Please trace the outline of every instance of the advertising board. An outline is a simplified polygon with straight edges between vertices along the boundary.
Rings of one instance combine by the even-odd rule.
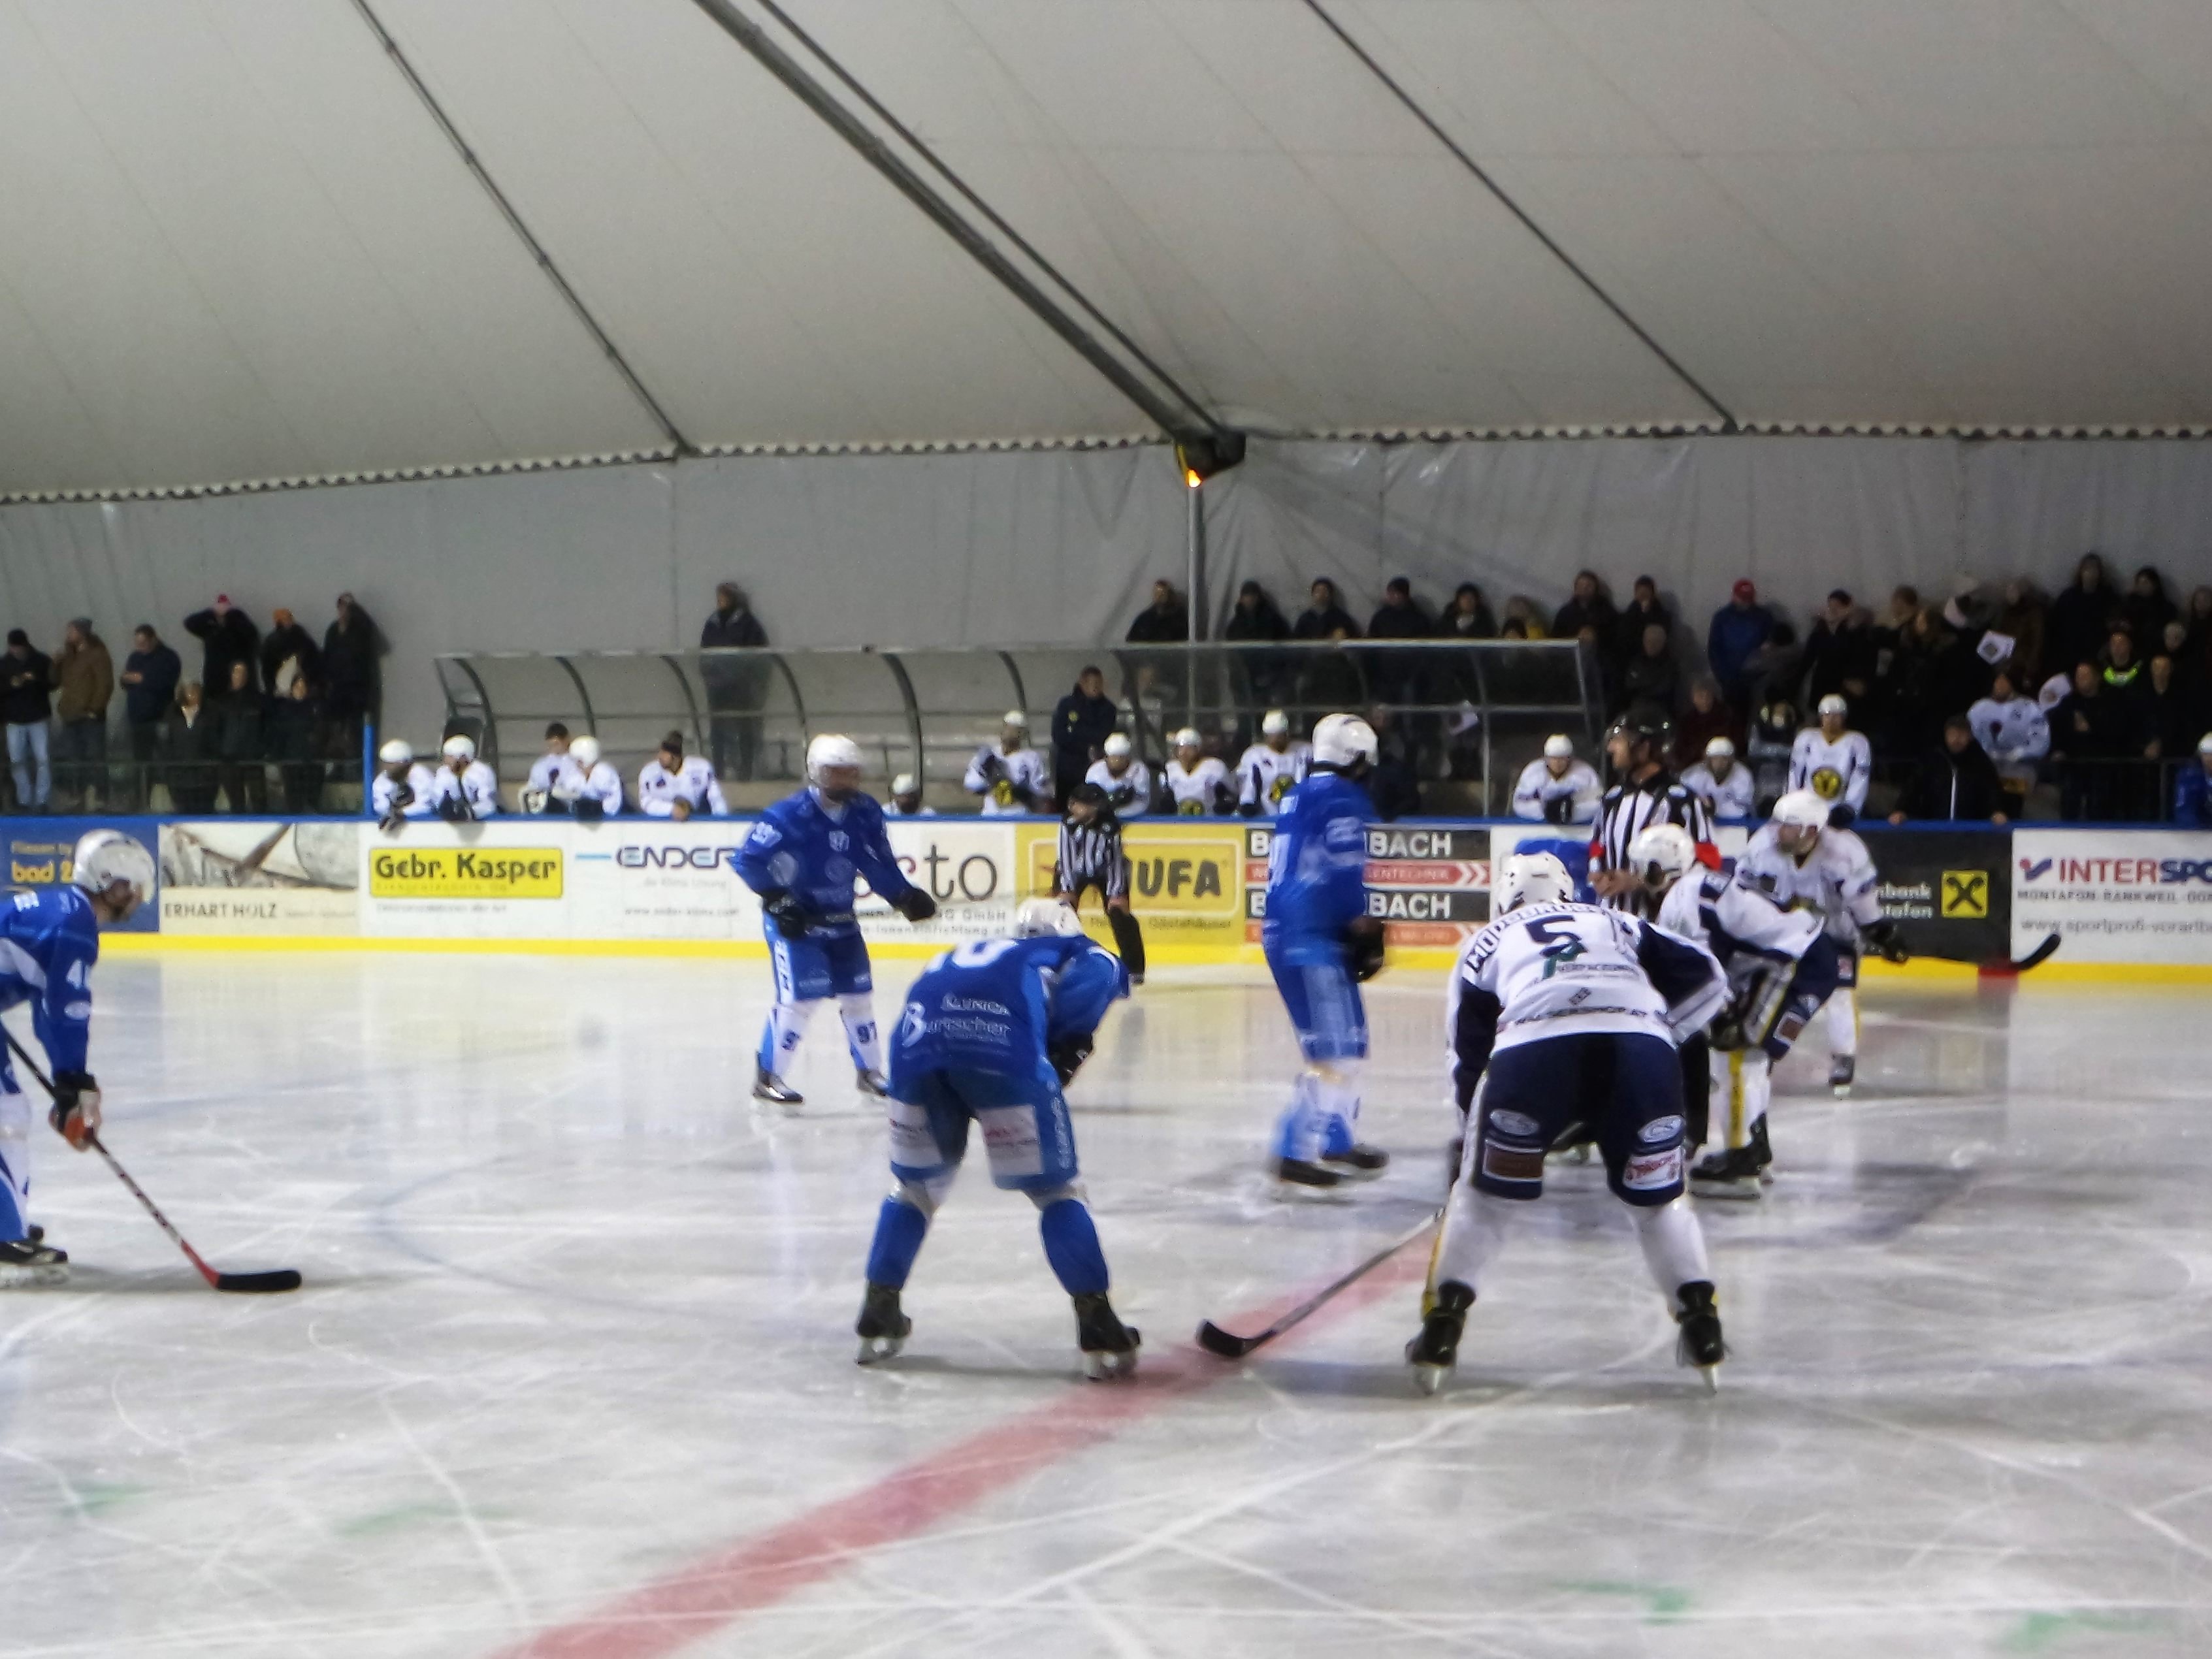
[[[2011,833],[2011,951],[2022,956],[2054,932],[2062,940],[2057,960],[2067,963],[2212,964],[2212,836],[2200,831],[2020,828]]]
[[[161,884],[158,910],[160,931],[173,934],[345,937],[360,933],[360,838],[366,825],[350,821],[223,819],[163,822],[158,833]]]

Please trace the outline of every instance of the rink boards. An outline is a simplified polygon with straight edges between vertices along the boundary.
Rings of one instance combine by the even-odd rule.
[[[10,886],[31,889],[68,879],[68,850],[85,829],[110,824],[141,838],[158,855],[160,892],[112,945],[153,949],[392,949],[764,955],[759,902],[731,867],[751,821],[617,819],[596,824],[522,817],[464,826],[421,820],[387,834],[364,819],[87,817],[5,819]],[[1928,969],[2023,955],[2054,931],[2063,942],[2043,976],[2125,981],[2212,979],[2212,834],[2158,829],[1877,827],[1863,831],[1883,875],[1883,903]],[[1272,835],[1264,822],[1163,817],[1127,825],[1133,900],[1155,961],[1184,965],[1256,961]],[[1368,872],[1373,911],[1385,921],[1395,963],[1443,967],[1488,915],[1492,863],[1518,848],[1552,850],[1579,869],[1586,853],[1577,831],[1516,821],[1415,820],[1370,828]],[[920,954],[1006,931],[1021,899],[1051,889],[1057,821],[938,817],[891,823],[892,848],[909,878],[938,898],[939,916],[916,927],[866,896],[859,915],[873,947],[888,955]],[[1741,846],[1743,829],[1722,829],[1724,853]],[[1087,919],[1107,938],[1095,900]]]

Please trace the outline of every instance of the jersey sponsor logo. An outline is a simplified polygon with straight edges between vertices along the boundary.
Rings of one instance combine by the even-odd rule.
[[[1656,1191],[1679,1185],[1682,1181],[1683,1150],[1679,1145],[1659,1152],[1633,1155],[1623,1163],[1621,1187],[1632,1191]]]
[[[1002,1003],[988,999],[946,994],[940,1000],[940,1006],[948,1012],[989,1014],[1003,1018],[1010,1017],[1010,1012]]]
[[[850,846],[850,836],[842,830],[832,830],[828,836],[828,842],[833,851],[842,853],[848,850]]]
[[[1540,1127],[1536,1120],[1518,1112],[1501,1109],[1489,1113],[1487,1121],[1490,1126],[1504,1135],[1524,1138],[1535,1135]]]
[[[782,839],[781,833],[770,820],[763,818],[757,824],[749,839],[750,845],[763,848],[774,847]]]
[[[427,848],[409,851],[380,850],[370,860],[370,892],[375,897],[451,900],[488,899],[560,899],[563,892],[563,853],[556,848],[501,848],[494,849]]]
[[[1990,893],[1990,874],[1986,870],[1955,871],[1947,870],[1942,872],[1940,914],[1945,919],[1985,919],[1989,914]]]
[[[1515,1147],[1486,1138],[1483,1146],[1480,1173],[1494,1182],[1534,1183],[1541,1182],[1544,1167],[1544,1153],[1541,1148]]]
[[[663,844],[625,844],[617,849],[613,859],[617,867],[626,870],[689,869],[710,871],[726,866],[741,848],[734,846]]]
[[[1638,1139],[1645,1145],[1656,1146],[1679,1138],[1684,1131],[1684,1119],[1677,1115],[1657,1118],[1645,1125],[1638,1133]]]

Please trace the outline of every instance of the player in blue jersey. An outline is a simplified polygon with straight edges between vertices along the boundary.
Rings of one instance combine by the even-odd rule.
[[[859,790],[862,754],[850,738],[827,734],[813,738],[807,753],[807,787],[767,809],[732,860],[735,871],[761,897],[774,971],[775,997],[757,1053],[754,1098],[788,1108],[800,1105],[804,1097],[782,1077],[823,1000],[837,996],[860,1090],[879,1097],[885,1091],[880,1036],[872,1012],[871,963],[854,912],[856,875],[910,921],[918,923],[936,914],[935,899],[908,881],[891,854],[879,804]]]
[[[88,831],[76,845],[70,885],[15,894],[0,903],[0,1010],[30,1003],[35,1034],[46,1054],[55,1087],[49,1124],[81,1152],[100,1124],[100,1091],[87,1068],[91,970],[98,958],[100,927],[125,921],[155,890],[155,873],[153,858],[143,844],[118,830]],[[53,1280],[66,1275],[67,1254],[45,1243],[42,1230],[29,1224],[27,1212],[32,1104],[19,1087],[9,1055],[0,1050],[0,1285]]]
[[[895,1357],[912,1328],[899,1298],[936,1208],[942,1202],[965,1153],[971,1119],[980,1127],[994,1185],[1026,1194],[1038,1210],[1045,1257],[1073,1302],[1085,1373],[1095,1381],[1129,1376],[1135,1370],[1139,1332],[1123,1326],[1109,1304],[1108,1269],[1080,1183],[1072,1128],[1062,1090],[1090,1053],[1097,1028],[1112,1002],[1129,994],[1129,978],[1119,959],[1084,936],[1075,912],[1054,899],[1030,899],[1018,911],[1015,938],[972,941],[938,957],[912,986],[896,1032],[890,1079],[892,1192],[882,1203],[866,1269],[866,1291],[857,1326],[862,1365]]]
[[[1298,1037],[1304,1065],[1290,1104],[1279,1120],[1271,1167],[1285,1183],[1323,1188],[1381,1173],[1389,1155],[1357,1139],[1361,1076],[1368,1050],[1368,1032],[1358,984],[1378,973],[1383,963],[1382,925],[1369,914],[1364,866],[1371,804],[1359,781],[1372,767],[1377,750],[1376,735],[1363,719],[1339,713],[1324,717],[1315,728],[1310,772],[1291,793],[1273,824],[1262,940],[1265,955]]]

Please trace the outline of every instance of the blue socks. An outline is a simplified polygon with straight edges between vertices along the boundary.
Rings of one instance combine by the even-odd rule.
[[[1109,1288],[1108,1271],[1093,1221],[1083,1202],[1065,1197],[1046,1206],[1040,1214],[1040,1230],[1048,1261],[1057,1278],[1071,1296],[1103,1294]]]
[[[896,1196],[884,1199],[866,1270],[867,1282],[897,1288],[903,1288],[929,1225],[929,1219],[920,1209]]]

